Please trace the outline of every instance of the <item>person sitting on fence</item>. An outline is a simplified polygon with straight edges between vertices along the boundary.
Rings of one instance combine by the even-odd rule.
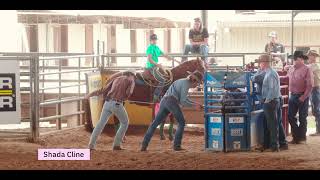
[[[173,150],[177,151],[184,150],[181,146],[182,136],[183,138],[183,133],[185,125],[185,119],[181,110],[180,105],[181,104],[185,106],[194,107],[199,110],[203,108],[201,104],[191,101],[187,96],[189,88],[194,88],[201,84],[203,77],[203,73],[197,70],[193,73],[187,72],[190,74],[187,78],[183,78],[175,81],[169,88],[163,98],[161,99],[159,111],[151,125],[149,127],[144,137],[142,144],[141,151],[146,151],[149,143],[152,137],[154,132],[160,123],[167,117],[169,113],[173,114],[178,123],[178,127],[175,134]]]
[[[90,150],[94,150],[98,136],[100,135],[108,121],[109,117],[113,114],[117,116],[120,122],[120,126],[116,134],[113,145],[113,150],[124,150],[120,146],[122,140],[127,130],[129,124],[129,120],[128,115],[123,105],[123,101],[129,98],[133,92],[135,85],[135,81],[136,77],[134,72],[127,71],[107,84],[106,86],[87,95],[86,98],[87,99],[92,96],[97,96],[102,94],[105,101],[101,112],[100,119],[98,123],[94,129],[90,139],[89,146],[88,144]]]
[[[206,67],[207,65],[207,58],[209,50],[208,45],[208,38],[209,36],[207,28],[203,27],[202,26],[201,19],[199,18],[195,18],[194,20],[194,24],[193,29],[190,29],[189,34],[189,36],[190,44],[187,44],[185,47],[183,55],[187,55],[190,53],[188,52],[194,53],[198,53],[202,56],[201,58],[205,63]],[[187,57],[183,57],[182,60],[182,62],[187,61]]]
[[[154,69],[158,67],[159,68],[164,72],[162,65],[157,62],[159,61],[158,58],[161,54],[162,55],[167,59],[169,60],[173,60],[173,59],[163,52],[157,45],[157,36],[156,34],[152,34],[150,37],[150,44],[147,49],[146,54],[147,56],[146,69],[149,70],[156,80],[160,81],[157,88],[155,89],[154,93],[153,102],[154,102],[158,101],[162,90],[163,85],[164,87],[165,80],[164,78],[159,76]]]

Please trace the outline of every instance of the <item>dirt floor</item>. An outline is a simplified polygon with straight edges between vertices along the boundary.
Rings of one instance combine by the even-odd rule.
[[[147,152],[139,152],[140,146],[145,130],[137,131],[134,133],[128,131],[127,140],[122,146],[127,150],[115,152],[111,150],[113,139],[113,132],[104,133],[100,138],[97,145],[97,150],[92,152],[90,161],[37,161],[37,152],[38,148],[86,148],[91,134],[83,128],[78,128],[70,130],[42,136],[39,143],[29,143],[25,140],[0,140],[0,169],[25,169],[29,170],[42,169],[50,170],[63,169],[76,169],[80,170],[85,169],[93,169],[112,170],[127,169],[138,170],[149,169],[156,170],[160,169],[173,170],[196,170],[247,169],[251,170],[272,169],[278,170],[283,169],[320,169],[320,137],[308,137],[307,144],[299,145],[290,145],[288,150],[277,153],[267,152],[241,152],[225,153],[221,152],[217,153],[204,151],[204,138],[202,129],[186,129],[183,140],[183,146],[187,151],[175,152],[171,149],[172,145],[169,140],[160,141],[158,132],[154,135]]]

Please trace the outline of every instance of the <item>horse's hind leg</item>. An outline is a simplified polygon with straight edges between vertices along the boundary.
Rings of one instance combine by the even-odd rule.
[[[170,114],[169,117],[170,121],[169,128],[169,140],[172,141],[174,136],[173,131],[174,118],[172,114]]]
[[[164,134],[164,129],[165,121],[163,121],[160,125],[160,130],[159,128],[160,132],[160,140],[165,140],[166,138]]]

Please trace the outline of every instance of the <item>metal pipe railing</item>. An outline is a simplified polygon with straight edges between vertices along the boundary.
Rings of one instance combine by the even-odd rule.
[[[49,106],[49,105],[53,105],[61,103],[65,103],[79,101],[84,99],[84,95],[83,97],[76,97],[68,98],[70,97],[66,98],[61,98],[61,100],[57,99],[53,99],[44,101],[45,102],[40,103],[40,107]]]
[[[55,89],[59,89],[63,88],[74,87],[86,85],[86,83],[83,83],[79,84],[70,85],[60,86],[52,87],[44,88],[40,88],[40,90],[44,90]],[[61,84],[61,81],[60,82]]]
[[[98,68],[89,68],[91,69],[86,69],[80,70],[82,69],[78,70],[63,71],[55,72],[47,72],[39,73],[39,75],[46,75],[61,74],[70,73],[81,72],[85,72],[89,71],[98,70]]]
[[[60,115],[52,116],[44,117],[39,119],[40,122],[46,122],[51,121],[57,119],[62,119],[64,117],[72,116],[85,113],[85,111],[79,111],[81,112],[77,112],[64,115]],[[58,130],[61,130],[61,126],[60,129]]]

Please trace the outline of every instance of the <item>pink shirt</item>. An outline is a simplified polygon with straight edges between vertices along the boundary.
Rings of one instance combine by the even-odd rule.
[[[290,67],[289,72],[288,70],[289,82],[289,91],[292,93],[303,93],[303,100],[305,100],[310,95],[313,85],[314,81],[313,74],[309,67],[303,64],[298,66],[295,65]]]

